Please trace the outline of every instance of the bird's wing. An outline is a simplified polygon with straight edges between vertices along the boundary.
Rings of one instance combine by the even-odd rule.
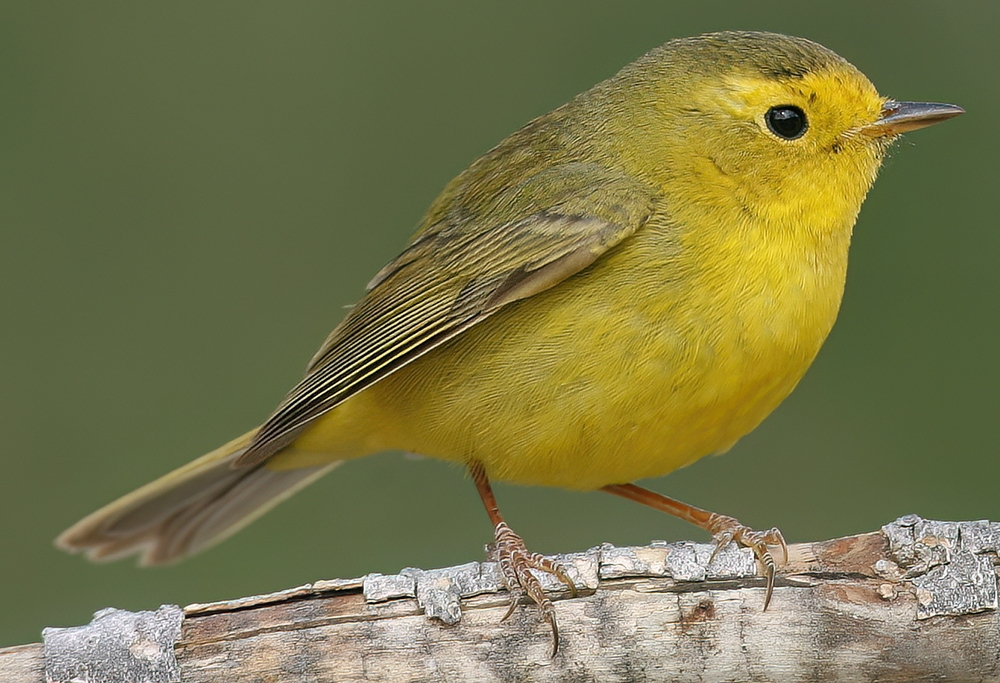
[[[257,433],[253,442],[234,466],[249,466],[263,461],[293,441],[302,428],[356,393],[368,387],[483,320],[506,305],[548,289],[585,268],[640,227],[649,216],[656,201],[654,189],[630,176],[592,164],[572,163],[549,168],[498,194],[489,203],[493,210],[463,211],[459,200],[435,222],[420,232],[407,249],[374,277],[365,296],[331,334],[311,362],[305,377],[287,396]],[[489,222],[496,213],[511,217]]]

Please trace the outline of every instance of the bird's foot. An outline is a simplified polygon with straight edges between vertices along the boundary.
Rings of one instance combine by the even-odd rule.
[[[766,531],[758,531],[744,525],[732,517],[712,513],[706,528],[712,535],[716,546],[710,560],[714,558],[721,548],[732,542],[752,550],[756,558],[762,565],[766,582],[766,591],[764,605],[764,610],[768,608],[773,592],[776,569],[776,564],[768,546],[779,546],[782,551],[784,565],[788,560],[787,545],[779,529],[773,528]]]
[[[528,551],[522,538],[518,535],[504,522],[500,522],[495,529],[495,541],[490,547],[489,551],[492,559],[497,560],[510,596],[510,605],[501,622],[510,617],[519,602],[526,596],[538,606],[544,619],[548,622],[552,630],[553,642],[552,657],[558,652],[559,637],[553,604],[544,591],[538,578],[529,570],[533,569],[553,575],[570,589],[572,595],[576,596],[576,587],[566,572],[555,562],[539,554]]]

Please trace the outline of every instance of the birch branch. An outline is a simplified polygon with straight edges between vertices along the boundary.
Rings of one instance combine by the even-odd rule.
[[[139,613],[102,609],[88,627],[45,630],[43,643],[0,650],[0,679],[5,683],[78,680],[93,683],[160,683],[353,681],[474,681],[484,683],[522,681],[816,681],[1000,681],[1000,614],[997,609],[997,572],[1000,524],[985,522],[935,522],[908,515],[874,533],[789,546],[789,562],[781,568],[770,609],[762,611],[764,588],[749,551],[729,546],[710,563],[711,545],[678,542],[626,549],[605,545],[586,552],[558,557],[582,590],[574,599],[551,582],[561,637],[559,654],[550,658],[551,632],[532,605],[521,606],[503,623],[507,597],[493,562],[477,562],[439,570],[404,569],[399,575],[323,581],[269,595]]]

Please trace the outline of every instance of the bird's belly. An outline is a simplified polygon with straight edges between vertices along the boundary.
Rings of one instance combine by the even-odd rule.
[[[555,288],[505,308],[451,342],[399,370],[334,410],[296,441],[296,449],[311,451],[332,450],[347,431],[363,435],[353,449],[358,453],[397,448],[447,460],[483,462],[492,478],[520,483],[588,489],[666,474],[703,456],[724,451],[763,420],[798,383],[825,338],[835,317],[843,280],[827,292],[763,292],[759,298],[744,295],[753,288],[735,278],[721,289],[687,283],[635,282],[633,287],[618,281],[623,272],[638,273],[633,265],[610,258]]]

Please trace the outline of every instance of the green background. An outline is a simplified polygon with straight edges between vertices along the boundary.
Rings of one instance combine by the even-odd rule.
[[[42,626],[77,625],[103,606],[137,609],[272,591],[323,578],[452,564],[479,558],[492,532],[471,484],[457,468],[389,453],[348,464],[220,546],[179,566],[141,571],[128,562],[96,566],[54,550],[50,539],[87,512],[247,430],[267,415],[371,275],[400,250],[422,212],[447,180],[508,133],[671,38],[719,29],[764,29],[808,36],[849,58],[889,96],[960,103],[968,115],[908,137],[896,147],[859,219],[842,316],[801,388],[763,425],[723,458],[709,458],[650,486],[757,526],[780,526],[792,542],[872,530],[906,512],[947,519],[1000,518],[997,409],[1000,404],[998,149],[1000,3],[993,2],[807,3],[356,2],[52,3],[0,2],[0,646],[39,639]],[[599,544],[706,537],[694,528],[611,496],[498,486],[499,501],[512,524],[538,552],[571,551]]]

